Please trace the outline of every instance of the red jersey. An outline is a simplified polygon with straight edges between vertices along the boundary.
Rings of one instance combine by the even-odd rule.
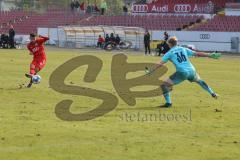
[[[105,41],[104,38],[100,37],[99,39],[98,37],[98,42],[103,43]]]
[[[43,44],[45,42],[50,39],[48,37],[44,37],[42,36],[38,38],[34,41],[30,42],[27,46],[28,50],[33,54],[35,60],[36,59],[46,59],[46,56]]]

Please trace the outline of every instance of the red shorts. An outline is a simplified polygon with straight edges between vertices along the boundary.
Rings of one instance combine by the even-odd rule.
[[[31,61],[30,69],[37,70],[39,71],[44,68],[44,67],[46,63],[46,59],[33,59],[32,63]]]

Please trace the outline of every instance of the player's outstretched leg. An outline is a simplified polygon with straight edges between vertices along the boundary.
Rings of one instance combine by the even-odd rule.
[[[26,77],[31,79],[30,80],[30,81],[28,85],[27,84],[27,88],[31,88],[32,84],[33,84],[32,77],[32,76],[37,74],[38,73],[40,69],[34,67],[36,66],[32,65],[30,67],[30,74],[25,74]]]
[[[200,79],[195,82],[198,84],[205,90],[214,98],[217,99],[218,97],[216,93],[206,84],[206,82]]]
[[[31,87],[33,83],[32,78],[30,78],[30,81],[28,85],[27,84],[27,88],[31,88]]]
[[[25,76],[28,78],[30,78],[30,81],[28,85],[27,84],[27,88],[31,88],[33,82],[32,81],[32,75],[31,74],[27,74],[26,72]]]
[[[34,66],[33,61],[30,65],[30,72],[28,75],[26,72],[25,76],[28,78],[30,78],[30,81],[28,85],[27,84],[27,88],[31,88],[31,87],[33,83],[32,79],[32,75],[35,75],[36,73],[35,68],[35,64]]]

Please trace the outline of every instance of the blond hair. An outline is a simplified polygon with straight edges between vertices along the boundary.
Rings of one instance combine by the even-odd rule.
[[[170,37],[167,42],[170,46],[176,46],[178,44],[178,40],[176,36],[172,36],[174,37]]]

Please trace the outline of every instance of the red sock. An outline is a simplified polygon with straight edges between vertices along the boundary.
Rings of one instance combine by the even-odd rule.
[[[35,69],[31,68],[30,69],[30,73],[31,75],[35,75],[36,74]]]

